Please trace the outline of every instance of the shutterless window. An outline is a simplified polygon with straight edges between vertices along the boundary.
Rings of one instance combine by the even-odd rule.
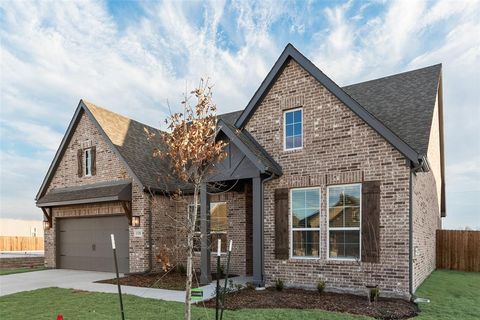
[[[210,232],[211,252],[217,252],[217,242],[219,238],[222,240],[222,246],[221,251],[226,253],[227,249],[227,239],[228,223],[227,206],[226,202],[215,202],[210,204]],[[201,221],[200,206],[198,206],[197,211],[197,216],[195,229],[194,244],[194,251],[201,251],[201,243],[200,239],[201,233],[200,227]],[[189,212],[192,212],[194,209],[194,204],[190,204],[188,207]]]
[[[90,148],[84,150],[84,165],[85,171],[84,169],[85,175],[86,176],[91,176],[92,159],[91,158],[91,150]]]
[[[328,200],[329,222],[329,258],[336,259],[360,259],[360,232],[361,210],[361,184],[354,185],[346,185],[332,186],[328,187]]]
[[[291,232],[292,246],[291,257],[319,257],[320,235],[320,188],[308,188],[306,189],[292,189],[290,194],[291,220]]]
[[[210,205],[210,224],[211,244],[211,248],[212,252],[216,252],[217,250],[218,239],[221,239],[221,252],[227,252],[227,237],[228,225],[227,202],[211,202]]]
[[[301,109],[296,109],[284,112],[284,144],[285,150],[298,149],[303,147],[303,123],[302,114],[303,110]]]

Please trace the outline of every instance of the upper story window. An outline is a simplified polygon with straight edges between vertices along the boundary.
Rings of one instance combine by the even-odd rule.
[[[291,110],[284,112],[284,149],[287,150],[301,149],[303,146],[303,108],[298,108]]]
[[[84,168],[85,176],[91,176],[92,174],[92,149],[90,148],[84,150]]]
[[[291,240],[292,238],[291,255],[293,258],[304,257],[318,258],[320,253],[320,188],[301,188],[299,189],[291,189],[290,194],[291,224]]]
[[[360,259],[360,245],[361,197],[361,184],[346,185],[329,186],[327,190],[328,194],[329,236],[328,234],[329,248],[329,259]]]

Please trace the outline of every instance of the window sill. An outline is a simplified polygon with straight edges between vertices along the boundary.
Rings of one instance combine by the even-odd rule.
[[[287,149],[283,149],[283,152],[286,153],[302,153],[304,149],[304,147],[300,147],[302,148]]]

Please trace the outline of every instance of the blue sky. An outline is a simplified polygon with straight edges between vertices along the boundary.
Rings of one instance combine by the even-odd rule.
[[[41,211],[34,206],[34,197],[80,98],[84,98],[153,126],[159,126],[168,111],[168,105],[177,106],[185,87],[193,87],[200,77],[209,76],[215,85],[214,98],[221,112],[237,110],[245,106],[287,43],[291,42],[340,86],[443,62],[447,196],[448,217],[443,221],[446,228],[480,227],[480,129],[480,1],[376,1],[262,1],[256,2],[240,1],[164,2],[142,1],[65,1],[51,2],[1,1],[0,9],[0,217],[28,219],[42,219]]]

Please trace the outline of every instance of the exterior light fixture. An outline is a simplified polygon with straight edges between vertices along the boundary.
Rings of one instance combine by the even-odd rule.
[[[51,227],[51,225],[49,221],[48,220],[44,220],[43,223],[44,230],[49,230]]]
[[[140,225],[140,216],[132,216],[132,226],[135,227],[139,227]]]

